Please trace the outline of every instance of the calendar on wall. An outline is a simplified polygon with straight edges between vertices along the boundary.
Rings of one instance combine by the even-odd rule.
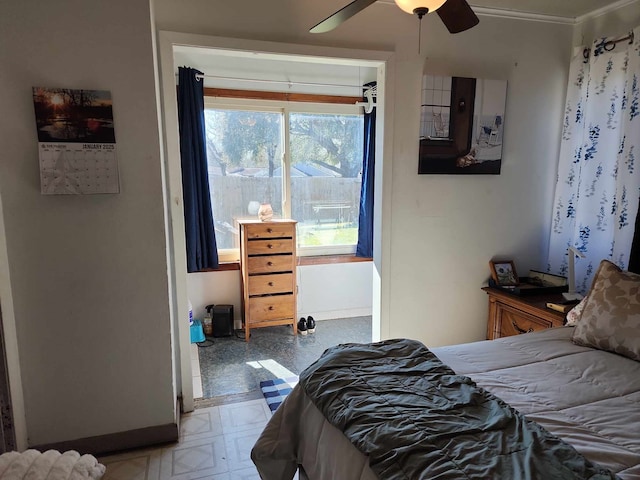
[[[41,189],[41,194],[94,194],[119,193],[119,180],[111,96],[109,91],[33,87],[33,92],[39,147],[39,154]]]

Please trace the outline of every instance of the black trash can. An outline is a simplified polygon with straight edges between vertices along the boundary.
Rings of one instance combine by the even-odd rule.
[[[220,304],[213,306],[212,311],[213,337],[227,337],[233,335],[234,329],[234,320],[233,305],[226,305]]]

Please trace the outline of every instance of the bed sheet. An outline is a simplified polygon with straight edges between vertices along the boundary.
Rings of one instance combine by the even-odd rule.
[[[573,327],[564,327],[494,340],[431,349],[435,354],[458,374],[469,376],[479,385],[505,401],[522,413],[571,445],[588,459],[613,471],[623,480],[640,479],[640,363],[614,354],[575,345],[570,340]],[[332,478],[366,480],[377,478],[368,466],[367,458],[354,447],[339,430],[330,425],[298,385],[275,413],[253,450],[252,458],[264,480],[293,478],[296,463],[301,464],[310,480]]]

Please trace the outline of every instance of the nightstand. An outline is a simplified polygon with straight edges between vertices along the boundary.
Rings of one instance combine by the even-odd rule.
[[[561,294],[531,295],[522,296],[509,293],[499,289],[487,287],[482,288],[489,296],[489,312],[487,328],[487,339],[492,340],[498,338],[526,333],[544,329],[563,326],[566,314],[555,311],[546,307],[546,302],[562,303],[564,300]]]

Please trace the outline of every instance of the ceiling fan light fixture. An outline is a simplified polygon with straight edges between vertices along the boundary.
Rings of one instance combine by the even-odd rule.
[[[478,18],[466,0],[394,0],[398,7],[410,14],[415,14],[420,20],[426,14],[437,11],[438,15],[451,34],[460,33],[473,27],[479,23]],[[352,0],[351,2],[310,29],[310,33],[327,33],[366,8],[374,4],[377,0]]]
[[[404,11],[411,14],[422,12],[421,16],[428,12],[429,13],[435,12],[439,8],[447,1],[445,0],[394,0],[398,7]],[[426,8],[427,12],[424,12]]]

